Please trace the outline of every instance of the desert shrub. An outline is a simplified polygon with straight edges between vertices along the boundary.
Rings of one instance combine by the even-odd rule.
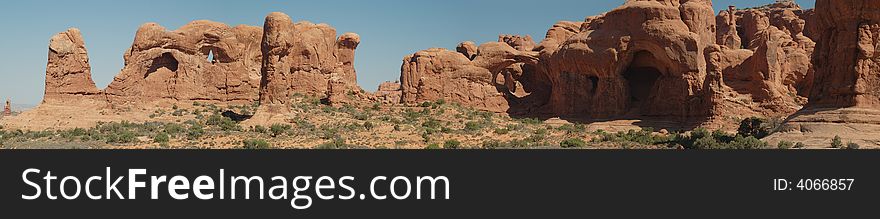
[[[344,149],[353,148],[352,146],[347,144],[343,138],[339,137],[335,137],[329,141],[317,146],[316,149]]]
[[[509,129],[503,128],[496,128],[494,131],[495,135],[496,134],[504,135],[509,133],[510,131]]]
[[[427,149],[440,149],[442,148],[438,145],[440,144],[434,143],[428,145],[424,148]]]
[[[363,121],[369,119],[370,115],[369,113],[365,112],[357,112],[353,114],[353,116],[355,119]]]
[[[322,125],[321,129],[320,136],[322,139],[334,139],[339,138],[339,129],[328,125]]]
[[[457,140],[448,140],[444,142],[443,148],[446,149],[457,149],[461,147],[461,142]]]
[[[164,132],[170,135],[175,135],[179,133],[182,133],[187,130],[182,125],[173,123],[169,123],[164,125]]]
[[[538,119],[532,118],[525,118],[523,119],[519,119],[518,121],[523,124],[528,125],[537,125],[542,123],[544,122]]]
[[[587,146],[587,144],[584,140],[577,138],[570,138],[572,139],[567,139],[562,141],[560,144],[561,147],[566,148],[582,148]]]
[[[369,121],[367,121],[363,123],[363,127],[367,130],[371,130],[375,127],[373,123]]]
[[[190,140],[195,140],[201,138],[205,133],[204,127],[198,124],[193,124],[187,131],[187,138]]]
[[[751,117],[742,121],[738,130],[738,135],[741,135],[747,137],[763,138],[769,135],[776,125],[764,118]]]
[[[482,144],[482,148],[488,149],[492,149],[501,148],[505,147],[505,146],[502,142],[498,140],[491,139],[489,140],[485,140]]]
[[[855,150],[856,150],[860,149],[860,145],[856,143],[851,142],[850,141],[847,145],[846,149]]]
[[[399,124],[395,124],[393,128],[394,131],[401,131],[402,129],[400,125]]]
[[[483,124],[482,124],[478,122],[470,121],[465,123],[464,131],[469,132],[475,132],[479,131],[483,128]]]
[[[794,143],[787,141],[783,141],[785,140],[781,141],[780,141],[777,146],[778,149],[790,149],[794,147]]]
[[[586,126],[585,126],[581,124],[565,124],[557,128],[557,130],[564,131],[569,134],[582,133],[586,131]]]
[[[419,105],[421,107],[432,107],[433,105],[434,104],[429,101],[426,102],[424,102]]]
[[[266,141],[261,139],[247,139],[242,142],[243,146],[243,149],[270,149],[271,145]]]
[[[797,149],[801,148],[805,148],[806,147],[804,143],[800,142],[799,142],[795,144],[794,148],[799,148]]]
[[[234,121],[230,118],[218,114],[214,114],[214,115],[209,116],[206,122],[207,125],[219,127],[221,130],[226,131],[237,131],[241,130],[241,127]]]
[[[127,131],[121,131],[117,133],[112,133],[108,134],[105,138],[106,142],[111,144],[115,143],[122,144],[126,144],[135,142],[137,140],[135,135],[131,132]]]
[[[316,127],[315,125],[308,121],[304,119],[297,119],[296,118],[295,123],[299,129],[309,130],[310,131],[315,129]]]
[[[721,143],[719,143],[716,139],[711,137],[712,136],[705,136],[703,137],[698,139],[693,142],[692,148],[695,149],[721,149],[723,148]]]
[[[768,144],[765,142],[760,140],[753,136],[745,137],[737,136],[732,142],[728,143],[726,149],[764,149],[768,148]]]
[[[422,127],[424,127],[427,133],[428,132],[430,134],[436,133],[440,129],[442,125],[438,120],[434,119],[430,118],[432,119],[429,119],[423,123],[422,122]]]
[[[269,130],[264,127],[260,125],[257,125],[252,128],[253,133],[254,132],[261,133],[265,133]]]
[[[381,110],[381,105],[378,103],[374,103],[371,108],[372,110],[376,111]]]
[[[290,125],[286,124],[272,124],[269,128],[269,130],[273,137],[276,137],[281,135],[292,128]]]
[[[155,135],[153,139],[154,142],[156,143],[160,143],[160,144],[164,143],[168,143],[170,140],[170,136],[164,133],[158,133],[160,134]]]
[[[831,146],[833,148],[842,148],[843,146],[842,140],[841,137],[837,136],[836,136],[832,139]]]
[[[595,142],[612,142],[625,143],[623,142],[637,143],[643,145],[652,145],[669,142],[667,137],[661,136],[656,136],[649,130],[629,130],[629,131],[610,134],[603,131],[597,133],[600,137],[592,139]],[[691,136],[695,139],[706,137],[712,137],[707,130],[697,130],[693,131]]]

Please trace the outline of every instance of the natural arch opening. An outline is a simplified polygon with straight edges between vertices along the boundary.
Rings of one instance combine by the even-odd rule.
[[[163,69],[167,70],[165,71],[176,72],[179,67],[179,63],[177,59],[170,53],[164,53],[158,57],[153,59],[151,64],[147,72],[144,77],[145,78],[151,74]]]
[[[656,67],[658,63],[651,53],[643,51],[636,54],[630,65],[624,73],[624,77],[628,84],[629,102],[629,106],[633,108],[640,108],[652,98],[652,94],[655,90],[655,85],[658,79],[662,76],[662,72]]]

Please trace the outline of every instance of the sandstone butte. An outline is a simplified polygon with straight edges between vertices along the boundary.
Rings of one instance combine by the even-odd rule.
[[[91,79],[87,53],[79,30],[72,29],[54,36],[50,42],[45,98],[40,107],[3,122],[16,127],[66,127],[87,126],[97,121],[125,119],[131,121],[148,120],[120,112],[190,101],[211,101],[221,103],[260,101],[259,111],[244,124],[265,124],[290,121],[285,117],[290,94],[298,93],[323,95],[330,104],[360,102],[412,105],[428,101],[444,100],[488,111],[518,116],[571,118],[580,121],[634,121],[633,125],[675,129],[688,129],[700,126],[727,129],[735,128],[740,119],[752,116],[787,118],[784,130],[768,139],[828,139],[834,135],[851,134],[850,138],[868,146],[878,146],[880,129],[880,69],[876,55],[880,29],[880,4],[872,0],[817,0],[816,9],[805,10],[789,0],[755,8],[738,9],[734,6],[715,14],[711,0],[628,0],[623,5],[603,14],[587,17],[581,21],[559,21],[550,28],[541,42],[535,42],[531,36],[500,35],[498,41],[479,45],[469,41],[460,43],[454,51],[438,48],[424,50],[404,57],[399,81],[383,83],[376,93],[363,93],[357,84],[354,66],[354,52],[360,42],[359,35],[348,33],[340,35],[329,25],[293,21],[281,12],[267,15],[263,28],[244,26],[233,27],[209,21],[196,21],[171,32],[156,24],[145,24],[139,29],[132,46],[125,55],[125,67],[105,90],[97,89]]]

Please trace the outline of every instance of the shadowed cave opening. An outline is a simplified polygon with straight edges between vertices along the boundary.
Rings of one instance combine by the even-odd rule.
[[[662,75],[661,71],[654,67],[656,65],[656,61],[651,53],[643,51],[636,54],[632,62],[623,75],[628,85],[628,91],[629,95],[628,104],[630,108],[641,108],[643,104],[647,103],[652,96],[656,82]]]
[[[174,58],[171,53],[163,53],[162,55],[152,60],[152,62],[145,75],[144,78],[148,77],[149,75],[158,71],[164,68],[171,72],[175,72],[178,70],[179,64],[178,60]]]

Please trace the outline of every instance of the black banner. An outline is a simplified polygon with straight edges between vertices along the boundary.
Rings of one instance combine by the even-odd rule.
[[[877,164],[880,159],[880,151],[639,151],[546,150],[226,150],[92,151],[68,150],[48,151],[0,150],[0,200],[3,204],[0,214],[12,218],[86,217],[95,218],[153,217],[170,218],[196,217],[235,218],[332,218],[353,217],[376,218],[589,218],[681,217],[694,218],[737,217],[761,218],[806,216],[863,217],[876,214],[876,197],[880,197]],[[236,176],[263,178],[264,191],[260,193],[256,181],[252,185],[250,199],[243,199],[246,187],[239,187],[235,193],[237,198],[231,199],[230,177]],[[285,193],[279,186],[273,191],[278,197],[286,193],[286,198],[272,199],[269,189],[283,181],[292,181],[299,176],[299,189],[308,181],[309,188],[297,193],[299,207],[305,205],[307,196],[312,200],[307,208],[297,209],[291,202],[297,187],[288,182]],[[129,199],[129,174],[138,169],[145,170],[134,178],[144,185],[135,189],[134,199]],[[106,200],[107,180],[123,177],[111,192]],[[89,189],[95,200],[87,196],[84,185],[94,175]],[[177,189],[169,193],[169,182],[176,176]],[[187,198],[178,201],[170,193],[186,193]],[[314,189],[322,185],[321,195],[333,199],[323,201]],[[196,184],[205,189],[199,197],[194,190]],[[166,179],[153,186],[152,176]],[[50,171],[53,177],[47,186],[45,178]],[[65,180],[65,194],[61,194],[60,183]],[[62,196],[72,197],[79,190],[78,196],[69,200]],[[222,199],[219,195],[221,186],[225,191]],[[415,184],[421,179],[419,190]],[[49,191],[56,199],[49,199]]]

